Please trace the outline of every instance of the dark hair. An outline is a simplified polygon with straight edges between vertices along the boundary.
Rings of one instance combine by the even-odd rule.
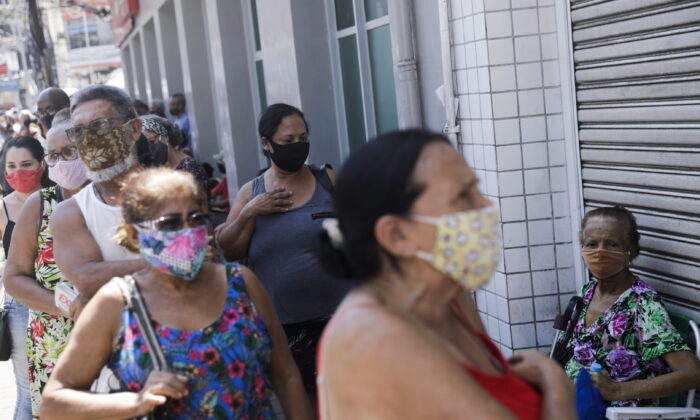
[[[132,103],[134,108],[137,112],[138,114],[138,110],[144,110],[146,114],[149,112],[149,108],[147,104],[142,101],[138,99],[134,99]]]
[[[207,162],[204,162],[200,164],[206,173],[208,178],[212,178],[212,177],[214,173],[214,169],[212,165]]]
[[[81,89],[71,96],[71,114],[77,106],[83,103],[94,100],[104,100],[110,102],[114,110],[119,116],[123,116],[129,118],[135,118],[136,114],[130,96],[123,90],[116,87],[105,85],[92,85]]]
[[[582,235],[589,219],[594,217],[609,218],[625,225],[626,229],[626,238],[630,247],[630,256],[632,260],[639,255],[639,248],[640,234],[639,234],[635,216],[629,210],[622,206],[618,205],[611,207],[602,207],[591,210],[586,213],[581,223],[581,231],[579,235],[579,240],[582,241]]]
[[[5,167],[7,151],[12,148],[23,148],[28,150],[34,159],[35,159],[41,164],[43,161],[45,153],[44,148],[38,140],[32,136],[20,136],[12,139],[5,143],[2,154],[2,170],[5,171]],[[41,183],[41,187],[48,187],[54,184],[50,181],[48,177],[48,170],[45,170],[42,176]]]
[[[186,98],[184,94],[182,93],[176,93],[171,96],[172,99],[176,99],[183,107],[183,109],[186,105]]]
[[[282,103],[278,103],[268,106],[259,119],[258,131],[261,138],[265,138],[271,141],[278,129],[283,119],[288,116],[297,115],[302,119],[305,125],[307,132],[309,132],[309,126],[301,110],[293,106]]]
[[[437,133],[416,129],[388,133],[371,140],[350,155],[338,176],[334,192],[334,204],[343,238],[341,246],[333,247],[327,232],[322,232],[320,254],[321,260],[327,271],[336,276],[364,280],[377,273],[380,268],[382,253],[386,256],[391,264],[398,269],[398,261],[377,244],[374,232],[376,221],[386,214],[409,215],[413,204],[423,191],[424,186],[416,184],[413,179],[414,170],[422,152],[426,146],[434,142],[450,143],[447,138]]]

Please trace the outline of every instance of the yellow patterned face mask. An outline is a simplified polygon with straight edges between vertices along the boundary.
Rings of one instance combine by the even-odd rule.
[[[431,252],[418,250],[415,256],[429,262],[435,269],[448,275],[468,290],[476,290],[489,281],[499,262],[502,249],[500,234],[499,217],[497,209],[492,205],[481,209],[449,214],[439,217],[424,216],[418,215],[411,218],[417,221],[432,224],[437,227],[435,244]]]

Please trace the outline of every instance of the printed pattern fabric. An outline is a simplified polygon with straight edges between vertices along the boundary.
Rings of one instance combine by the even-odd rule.
[[[155,332],[170,367],[175,373],[188,377],[188,394],[180,400],[172,400],[166,404],[167,419],[266,419],[274,417],[270,401],[271,386],[268,375],[270,369],[271,341],[264,323],[249,296],[238,264],[227,264],[228,284],[227,300],[222,316],[208,327],[197,331],[182,331],[160,325],[156,320],[151,320]],[[140,392],[153,366],[143,337],[139,329],[135,314],[131,309],[125,308],[122,313],[122,324],[120,336],[107,365],[119,379],[126,391]]]
[[[27,350],[32,410],[32,416],[38,417],[42,391],[48,380],[60,355],[64,350],[73,327],[73,321],[68,318],[58,315],[54,315],[30,309],[27,339]],[[58,202],[58,194],[57,187],[50,187],[40,191],[43,202],[43,209],[38,237],[37,255],[35,261],[35,278],[40,285],[49,290],[54,290],[57,284],[66,280],[61,273],[55,261],[53,253],[53,239],[49,224],[51,214]]]
[[[566,366],[567,375],[575,381],[581,367],[587,367],[594,362],[598,362],[610,375],[612,379],[618,382],[648,379],[671,371],[661,357],[666,353],[690,349],[673,325],[656,291],[636,277],[632,287],[621,294],[616,302],[592,324],[586,329],[585,324],[586,315],[597,284],[595,280],[585,285],[582,291],[584,306],[573,335],[572,342],[574,353],[572,358]],[[632,400],[611,402],[611,406],[629,407],[658,405],[658,399],[636,399]]]

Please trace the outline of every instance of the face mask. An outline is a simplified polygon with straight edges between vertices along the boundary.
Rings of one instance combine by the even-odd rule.
[[[88,178],[96,182],[100,182],[112,179],[121,174],[130,167],[133,161],[132,152],[134,142],[130,139],[131,130],[125,126],[119,126],[113,128],[104,135],[101,136],[89,131],[85,134],[85,140],[76,144],[81,159],[86,165],[88,169]]]
[[[136,143],[137,156],[140,164],[145,167],[159,167],[164,165],[168,159],[168,146],[164,143],[160,141],[157,141],[153,144],[150,143],[147,138],[142,135]]]
[[[589,270],[596,279],[607,279],[619,273],[627,267],[630,263],[630,256],[629,252],[620,252],[601,249],[593,250],[581,250],[582,257]]]
[[[173,231],[160,230],[137,227],[140,253],[145,260],[156,269],[170,275],[176,276],[186,281],[192,281],[201,269],[208,245],[208,230],[206,225],[194,228],[185,228]]]
[[[467,290],[476,290],[489,281],[499,262],[501,253],[501,246],[498,211],[493,205],[481,209],[445,215],[441,217],[413,216],[416,221],[433,224],[437,227],[435,244],[431,252],[417,251],[416,256],[428,262],[437,270],[448,275]]]
[[[10,174],[5,173],[5,177],[10,186],[15,190],[21,193],[28,193],[33,191],[39,184],[43,174],[46,169],[42,167],[38,170],[22,169],[16,170]]]
[[[54,166],[49,168],[49,179],[50,179],[63,188],[70,190],[75,190],[87,182],[87,169],[84,162],[80,159],[70,160],[71,161],[59,160]]]
[[[171,115],[176,116],[179,114],[179,109],[177,108],[170,108],[169,110]]]
[[[41,121],[43,125],[46,129],[47,130],[51,129],[53,119],[55,114],[45,114],[41,119]]]
[[[282,145],[269,141],[274,153],[266,153],[269,158],[282,170],[288,172],[296,172],[300,170],[308,157],[310,145],[309,142],[298,142]]]

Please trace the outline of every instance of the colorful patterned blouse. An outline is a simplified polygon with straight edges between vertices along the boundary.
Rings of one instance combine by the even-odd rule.
[[[580,368],[589,366],[594,361],[600,363],[614,381],[620,382],[652,378],[671,371],[661,357],[666,353],[690,349],[684,340],[673,326],[657,292],[636,276],[632,287],[621,294],[612,306],[587,328],[585,326],[586,315],[597,284],[595,280],[585,285],[582,291],[584,306],[572,338],[574,353],[572,358],[566,366],[566,372],[573,380],[577,378]],[[611,406],[645,406],[658,405],[658,400],[644,399],[611,402]]]
[[[152,319],[152,324],[170,368],[176,373],[188,377],[188,394],[180,400],[173,400],[166,404],[167,419],[265,419],[273,417],[270,399],[271,386],[268,375],[270,369],[271,341],[264,323],[247,292],[243,277],[238,264],[228,264],[226,268],[228,279],[227,301],[221,317],[208,327],[198,331],[182,331],[164,326]],[[135,314],[131,309],[125,307],[122,313],[122,325],[120,335],[107,365],[115,374],[126,391],[139,392],[144,384],[152,365],[144,340],[139,330]]]
[[[60,355],[65,348],[73,326],[73,321],[63,316],[50,314],[30,309],[27,339],[27,351],[32,411],[33,417],[39,417],[39,408],[41,400],[41,394]],[[41,223],[37,240],[37,255],[35,259],[35,279],[42,287],[53,291],[57,284],[66,280],[60,271],[55,261],[53,251],[53,239],[49,224],[52,211],[61,200],[58,187],[53,186],[41,190]]]

